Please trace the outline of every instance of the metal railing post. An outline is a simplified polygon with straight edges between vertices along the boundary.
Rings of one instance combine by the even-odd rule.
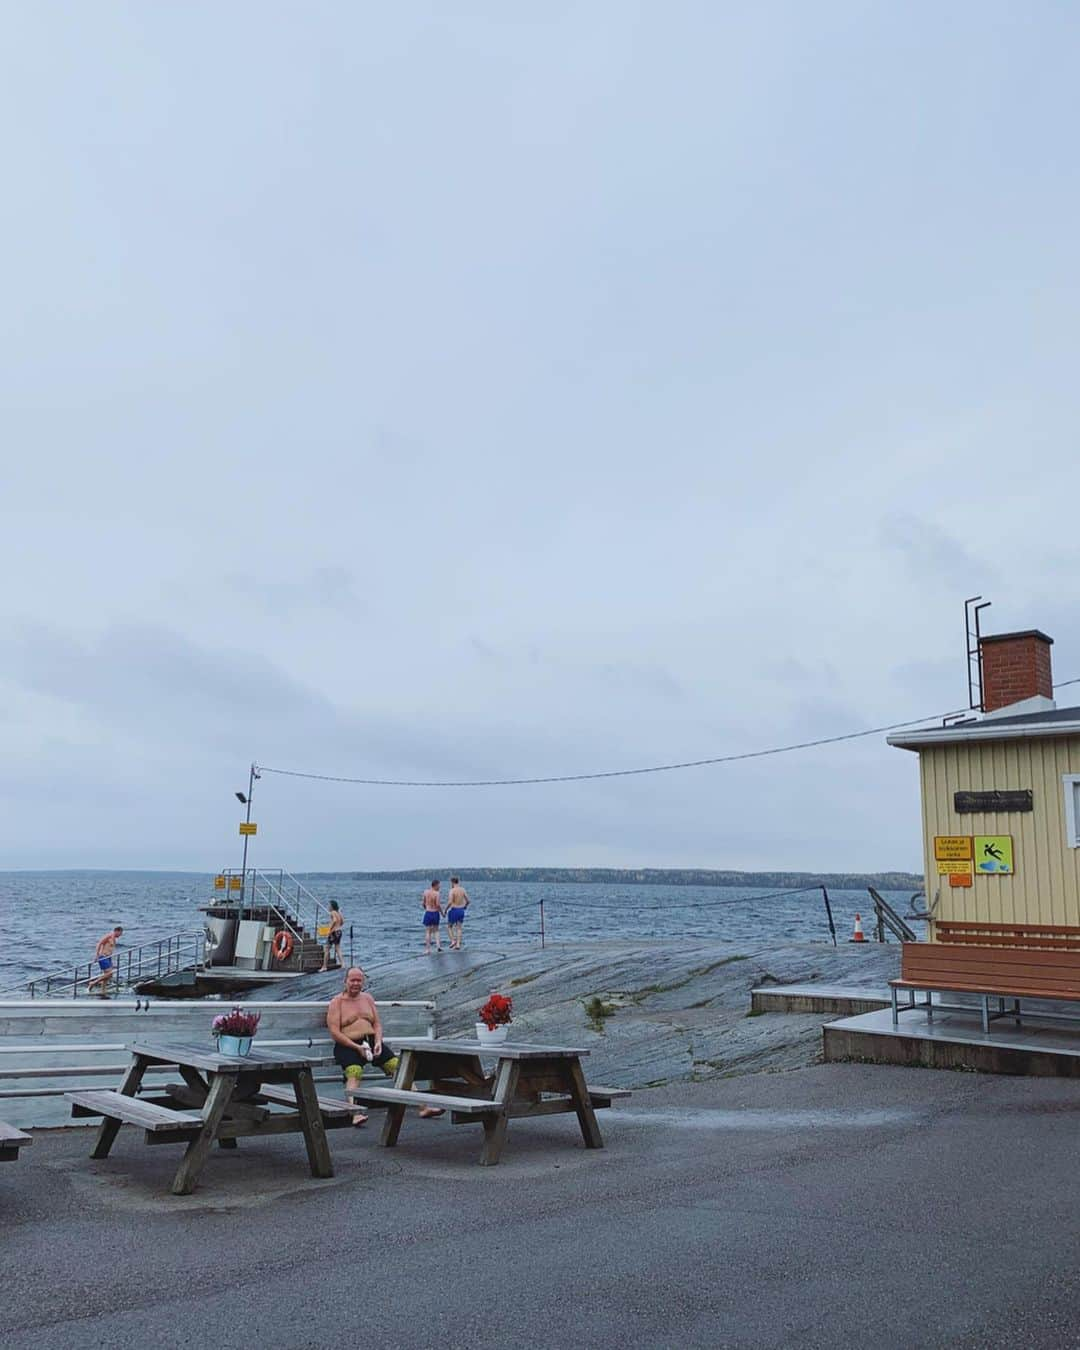
[[[821,888],[823,894],[824,902],[829,928],[831,933],[834,946],[837,946],[837,937],[830,903],[826,886],[822,885]]]
[[[539,902],[540,918],[540,926],[541,948],[545,949],[545,932],[544,909],[544,901],[542,897]]]

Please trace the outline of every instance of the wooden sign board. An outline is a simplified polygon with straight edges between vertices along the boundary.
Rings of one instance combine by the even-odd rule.
[[[954,807],[957,813],[990,812],[1031,812],[1033,808],[1033,793],[1031,789],[1019,789],[1015,790],[959,791],[954,794]]]

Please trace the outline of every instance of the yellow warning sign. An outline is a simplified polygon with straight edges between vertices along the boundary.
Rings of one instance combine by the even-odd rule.
[[[1011,835],[1005,836],[974,836],[976,870],[981,874],[1010,874],[1014,873],[1013,840]]]
[[[217,875],[214,879],[214,890],[221,890],[226,889],[226,877],[223,875]]]
[[[973,838],[969,836],[934,836],[934,858],[939,861],[960,860],[971,860],[973,856]]]
[[[237,875],[229,879],[229,889],[238,891],[243,889],[243,879]]]
[[[241,836],[253,835],[257,835],[257,824],[254,822],[241,822],[239,826],[239,832]]]
[[[969,860],[950,860],[948,861],[937,861],[936,867],[938,875],[948,875],[971,874],[973,870],[973,863]]]

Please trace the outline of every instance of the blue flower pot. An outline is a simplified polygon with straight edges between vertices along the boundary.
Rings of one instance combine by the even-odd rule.
[[[238,1037],[221,1033],[218,1037],[218,1049],[221,1054],[233,1056],[246,1056],[250,1053],[253,1037]]]

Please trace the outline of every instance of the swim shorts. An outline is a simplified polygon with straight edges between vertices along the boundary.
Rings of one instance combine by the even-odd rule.
[[[367,1063],[354,1049],[335,1042],[333,1050],[333,1058],[343,1072],[344,1077],[360,1078]],[[390,1075],[396,1070],[398,1055],[384,1042],[379,1054],[371,1062]],[[362,1038],[364,1043],[374,1048],[374,1037],[369,1035]]]
[[[447,912],[446,916],[448,924],[459,924],[464,921],[465,911],[465,907],[451,907]]]
[[[333,946],[340,945],[342,937],[342,929],[338,928],[330,932],[327,937],[328,945]]]
[[[425,910],[423,916],[423,926],[430,927],[435,926],[439,926],[441,917],[439,911],[435,910]]]
[[[102,957],[98,959],[99,968],[103,973],[111,970],[113,965],[112,958],[110,957]]]

